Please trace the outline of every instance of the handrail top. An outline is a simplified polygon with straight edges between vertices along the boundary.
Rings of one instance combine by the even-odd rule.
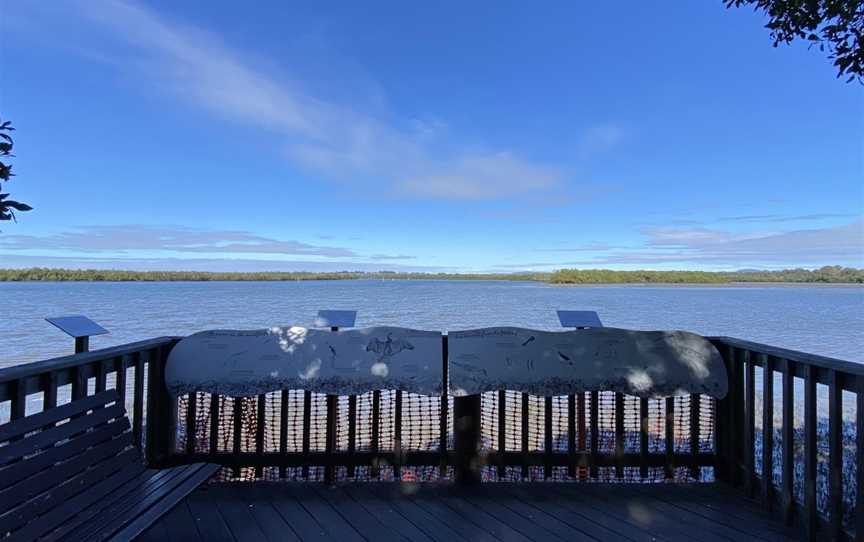
[[[719,342],[738,348],[745,349],[773,357],[800,363],[812,365],[819,368],[838,371],[860,377],[864,377],[864,363],[858,363],[815,354],[782,348],[737,338],[725,336],[708,336],[707,340]]]
[[[134,353],[166,345],[178,340],[182,336],[164,336],[110,347],[89,352],[25,363],[0,369],[0,383],[12,381],[51,371],[65,369],[102,360]],[[839,371],[859,377],[864,377],[864,364],[769,345],[727,336],[707,336],[709,340],[795,362],[809,364],[820,368]]]
[[[0,369],[0,383],[18,380],[52,371],[60,370],[143,351],[167,345],[179,339],[179,336],[163,336],[155,338],[119,345],[82,353],[26,363]]]

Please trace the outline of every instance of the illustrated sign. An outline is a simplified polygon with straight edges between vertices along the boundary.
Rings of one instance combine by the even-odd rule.
[[[505,389],[543,396],[565,395],[586,391],[614,391],[642,397],[659,397],[695,393],[705,394],[718,398],[725,397],[728,387],[725,365],[719,353],[711,343],[699,335],[681,331],[635,331],[612,328],[596,328],[563,332],[548,332],[512,327],[495,327],[449,333],[448,344],[450,393],[459,396]]]
[[[199,332],[183,339],[171,350],[166,367],[166,383],[171,393],[180,394],[198,391],[234,396],[246,396],[284,389],[300,389],[329,394],[361,394],[372,390],[395,389],[426,395],[440,395],[442,391],[442,341],[440,333],[393,327],[377,327],[336,332],[298,327],[276,327],[268,329],[246,331],[222,330]]]

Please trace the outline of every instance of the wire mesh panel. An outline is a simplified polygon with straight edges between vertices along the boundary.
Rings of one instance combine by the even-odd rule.
[[[715,400],[707,396],[685,396],[669,398],[671,418],[667,419],[667,398],[655,398],[643,400],[634,396],[616,395],[613,391],[550,397],[527,396],[519,392],[485,392],[481,397],[480,452],[491,458],[482,469],[483,481],[580,480],[638,482],[655,482],[669,479],[686,481],[713,480],[713,467],[695,464],[710,461],[710,456],[715,453]],[[648,464],[651,456],[669,459],[669,467]]]
[[[229,462],[234,466],[222,470],[218,479],[235,481],[263,479],[323,480],[330,467],[336,480],[385,480],[428,481],[452,476],[441,451],[442,440],[452,446],[453,430],[452,415],[444,420],[443,428],[446,432],[442,439],[442,398],[387,390],[354,396],[332,396],[295,390],[286,390],[248,397],[225,397],[201,392],[179,396],[177,403],[177,430],[173,449],[177,456],[207,455],[203,460]],[[328,416],[328,405],[333,400],[332,420]],[[452,412],[453,400],[448,398],[448,412]],[[333,444],[328,444],[328,434],[332,430]]]

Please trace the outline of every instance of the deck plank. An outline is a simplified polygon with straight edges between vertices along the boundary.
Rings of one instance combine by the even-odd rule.
[[[439,496],[444,504],[467,520],[496,537],[496,539],[506,542],[536,542],[521,532],[515,529],[506,523],[504,518],[494,516],[488,511],[474,505],[463,498],[458,491],[447,490],[438,492],[432,497]],[[550,534],[550,541],[555,536]]]
[[[158,542],[164,542],[169,540],[174,541],[183,541],[185,542],[202,541],[195,519],[190,510],[187,502],[181,502],[165,515],[162,521],[156,523],[156,525],[164,524],[166,531],[166,536]]]
[[[652,491],[652,497],[663,501],[673,506],[701,516],[711,521],[731,528],[737,531],[765,541],[778,542],[797,540],[793,532],[778,522],[768,519],[762,514],[753,514],[745,522],[730,513],[718,509],[712,506],[702,498],[686,488],[670,485],[662,492]],[[717,502],[713,501],[716,507]]]
[[[344,518],[340,512],[318,494],[312,486],[316,484],[286,484],[284,487],[321,526],[333,539],[339,542],[365,542],[365,540],[355,528]]]
[[[189,509],[196,523],[197,529],[201,538],[208,542],[235,542],[235,540],[213,499],[208,494],[213,488],[207,487],[195,492],[186,498],[184,502],[188,503]]]
[[[263,532],[267,541],[272,542],[300,542],[301,539],[272,504],[271,494],[273,490],[267,485],[254,484],[252,488],[248,488],[244,495],[244,502],[248,504],[250,511]]]
[[[553,506],[562,508],[569,513],[570,518],[575,514],[576,519],[567,519],[568,523],[596,531],[593,524],[611,533],[614,538],[636,541],[640,542],[667,541],[668,539],[651,530],[613,514],[600,503],[563,497],[549,490],[542,492],[532,491],[528,488],[514,489],[514,491],[520,491],[525,502],[536,501],[542,503],[544,507]],[[610,538],[605,532],[601,532],[599,537],[592,532],[591,534],[601,540]],[[582,523],[577,523],[579,518],[584,518]],[[588,487],[588,484],[584,484],[579,487]]]
[[[386,542],[404,542],[406,539],[388,525],[379,521],[349,496],[339,487],[330,487],[322,486],[315,484],[313,488],[321,499],[329,504],[365,539]]]
[[[364,485],[358,483],[356,491],[374,496],[390,506],[424,533],[437,542],[464,542],[468,540],[455,530],[447,523],[440,520],[412,501],[404,496],[398,486],[385,487],[375,484]],[[373,487],[376,491],[372,492]]]
[[[303,542],[315,542],[332,541],[334,540],[312,515],[292,496],[286,492],[270,495],[271,503],[274,508]]]
[[[445,536],[438,538],[434,538],[426,533],[409,519],[404,516],[391,504],[377,496],[362,490],[358,485],[343,488],[343,491],[379,521],[392,529],[411,542],[454,542],[454,538]]]
[[[593,502],[601,505],[615,515],[636,525],[650,530],[665,538],[675,541],[727,542],[731,539],[705,529],[704,524],[694,520],[683,513],[670,516],[666,513],[651,499],[646,498],[627,486],[615,484],[595,484],[588,486],[591,491],[585,492],[583,488],[563,487],[556,487],[552,490],[564,496],[577,496],[582,499],[589,499]]]
[[[329,486],[313,483],[257,482],[210,485],[196,491],[138,539],[155,540],[166,536],[172,540],[280,540],[314,542],[367,542],[375,540],[421,542],[512,541],[516,542],[616,540],[676,542],[680,540],[783,542],[794,539],[797,534],[730,487],[711,484],[666,484],[644,485],[588,483],[570,484],[542,483],[533,484],[491,483],[468,488],[434,484],[356,483]]]
[[[537,521],[538,515],[530,513],[525,516],[507,505],[508,499],[494,498],[486,492],[479,494],[475,492],[467,492],[463,499],[507,525],[511,528],[532,540],[555,540],[576,542],[581,541],[592,541],[596,539],[574,529],[550,516],[546,516]]]

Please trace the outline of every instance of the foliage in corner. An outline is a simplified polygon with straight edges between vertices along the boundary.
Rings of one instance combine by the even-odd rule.
[[[775,48],[781,43],[788,44],[797,39],[808,41],[813,45],[817,44],[822,51],[828,50],[829,56],[838,70],[838,77],[848,76],[847,83],[857,79],[860,83],[864,83],[864,0],[722,0],[727,8],[751,5],[756,9],[764,12],[771,18],[765,26],[770,30]]]
[[[9,199],[9,193],[2,193],[2,183],[8,182],[13,175],[11,171],[13,165],[5,163],[6,158],[14,156],[12,153],[14,142],[11,136],[8,132],[14,131],[10,121],[0,122],[0,221],[15,220],[15,211],[25,212],[33,209],[28,204]]]

